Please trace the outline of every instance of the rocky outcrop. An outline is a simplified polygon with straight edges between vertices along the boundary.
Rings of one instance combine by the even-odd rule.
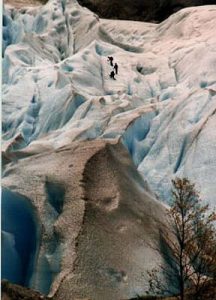
[[[103,1],[99,0],[79,0],[80,4],[86,6],[91,10],[97,13],[100,17],[104,18],[117,19],[147,21],[152,21],[159,22],[164,20],[172,14],[181,9],[186,7],[212,4],[216,4],[216,0],[153,0],[155,1],[147,0],[137,0],[133,1],[129,0],[125,1],[113,0],[107,0]]]
[[[22,286],[13,284],[5,280],[2,280],[1,285],[1,299],[4,300],[48,300],[49,298],[31,289],[23,287]]]

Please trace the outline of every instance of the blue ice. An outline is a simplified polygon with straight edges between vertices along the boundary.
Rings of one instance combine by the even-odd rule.
[[[34,210],[29,200],[23,196],[13,192],[7,189],[3,189],[2,194],[2,279],[6,279],[14,283],[28,286],[29,281],[33,270],[35,255],[36,254],[37,236],[36,223]]]

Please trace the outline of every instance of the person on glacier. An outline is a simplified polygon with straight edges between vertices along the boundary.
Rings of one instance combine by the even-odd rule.
[[[108,61],[109,61],[111,66],[113,66],[113,57],[112,56],[108,56]]]
[[[112,70],[110,74],[110,78],[114,79],[115,80],[116,80],[115,76],[115,72]]]
[[[118,64],[116,62],[114,65],[115,74],[117,75],[118,73]]]

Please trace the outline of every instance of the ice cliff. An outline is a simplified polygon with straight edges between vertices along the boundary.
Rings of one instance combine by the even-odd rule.
[[[156,201],[155,197],[166,203],[170,201],[170,180],[177,176],[186,176],[197,184],[203,198],[213,206],[215,205],[216,181],[216,113],[216,40],[215,36],[216,16],[216,6],[189,8],[180,11],[159,24],[99,19],[96,15],[79,5],[76,1],[51,0],[44,6],[18,9],[8,6],[4,6],[3,27],[3,89],[2,94],[3,128],[3,215],[7,216],[3,234],[3,250],[11,255],[16,271],[7,273],[10,266],[10,259],[5,261],[5,276],[18,283],[29,285],[44,293],[50,293],[60,299],[72,300],[71,295],[92,297],[96,299],[119,299],[143,292],[146,280],[144,271],[158,262],[160,258],[149,245],[158,241],[158,225],[164,219],[164,205]],[[119,73],[115,81],[108,78],[111,68],[107,60],[110,54],[119,65]],[[16,230],[16,221],[22,232],[25,221],[28,226],[24,240]],[[23,216],[14,221],[14,212],[23,206]],[[34,238],[22,256],[21,249],[29,240],[30,236]]]

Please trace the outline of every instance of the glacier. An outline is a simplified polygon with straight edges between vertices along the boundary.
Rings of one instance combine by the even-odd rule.
[[[84,280],[89,288],[88,296],[93,296],[96,290],[98,299],[106,299],[132,296],[143,291],[145,280],[138,275],[141,271],[139,265],[144,264],[146,269],[161,258],[147,246],[141,251],[141,244],[146,243],[141,236],[137,245],[132,238],[140,229],[148,240],[149,230],[140,228],[139,222],[149,221],[149,226],[154,232],[155,221],[147,218],[150,211],[159,220],[164,218],[164,211],[171,198],[171,178],[186,176],[195,183],[203,199],[213,207],[215,206],[216,150],[216,79],[215,75],[216,59],[216,41],[214,30],[216,23],[216,5],[185,8],[159,24],[141,22],[99,19],[96,15],[73,0],[49,0],[46,5],[17,9],[9,5],[4,5],[3,18],[3,40],[2,127],[3,187],[14,195],[15,203],[21,198],[29,199],[33,208],[28,212],[33,224],[37,223],[39,232],[35,232],[33,236],[40,236],[41,246],[35,244],[28,252],[26,261],[34,268],[25,279],[21,274],[22,260],[17,249],[15,234],[3,228],[3,246],[15,261],[17,274],[12,280],[35,288],[45,293],[72,300],[63,290],[72,283],[78,286],[72,293],[79,296],[85,294]],[[122,242],[121,250],[125,259],[121,265],[116,249],[117,241],[125,231],[131,253],[131,263],[123,249],[126,245]],[[115,82],[108,77],[111,69],[106,56],[113,56],[120,68]],[[99,229],[102,222],[104,230],[108,225],[119,233],[106,241]],[[116,163],[119,167],[114,178],[103,173],[100,165],[108,170],[114,168]],[[87,254],[89,249],[93,249],[98,256],[98,268],[92,267],[92,262],[97,260],[93,253],[90,259]],[[107,267],[99,253],[106,253],[105,244],[108,250],[106,257]],[[99,192],[89,187],[88,180],[93,181]],[[124,268],[125,262],[132,273],[128,275]],[[97,170],[102,179],[94,174],[91,168]],[[92,282],[91,273],[99,273]],[[146,256],[155,258],[147,262]],[[110,261],[113,252],[116,260]],[[112,248],[110,240],[116,240]],[[130,279],[130,285],[126,279],[127,275]],[[119,263],[117,270],[112,268]],[[104,153],[104,162],[100,157]],[[9,215],[9,219],[13,222],[13,217]],[[35,208],[37,217],[32,212]],[[99,281],[102,287],[96,286]],[[91,238],[96,243],[90,243]],[[132,202],[128,201],[129,194]],[[110,179],[111,191],[108,183]],[[74,216],[73,223],[70,216]]]
[[[24,285],[28,285],[28,281],[33,272],[34,265],[34,258],[36,254],[38,235],[39,228],[37,228],[36,213],[29,200],[18,194],[13,193],[7,189],[3,189],[2,194],[2,269],[2,278],[6,278],[12,281],[12,282]]]
[[[148,181],[155,194],[164,201],[169,202],[170,178],[177,176],[187,176],[197,184],[205,200],[214,205],[214,183],[211,178],[215,168],[214,152],[215,152],[213,124],[215,119],[215,42],[213,31],[215,24],[215,6],[208,6],[184,9],[160,24],[154,24],[137,22],[100,20],[93,13],[73,2],[50,1],[44,7],[28,9],[25,13],[14,10],[4,10],[3,42],[6,48],[3,58],[3,148],[6,154],[21,149],[47,149],[60,147],[76,140],[103,138],[121,138],[128,149],[133,149],[131,154],[139,170]],[[152,118],[148,134],[137,139],[132,132],[131,126],[137,131],[133,124],[139,117],[133,114],[140,110],[152,110]],[[119,66],[119,74],[115,83],[109,79],[110,66],[107,62],[107,55],[113,55]],[[122,129],[113,127],[120,117],[125,124]],[[133,135],[126,142],[127,131]],[[140,124],[147,121],[140,115]],[[131,147],[131,139],[136,139]],[[201,134],[205,130],[208,134]]]

